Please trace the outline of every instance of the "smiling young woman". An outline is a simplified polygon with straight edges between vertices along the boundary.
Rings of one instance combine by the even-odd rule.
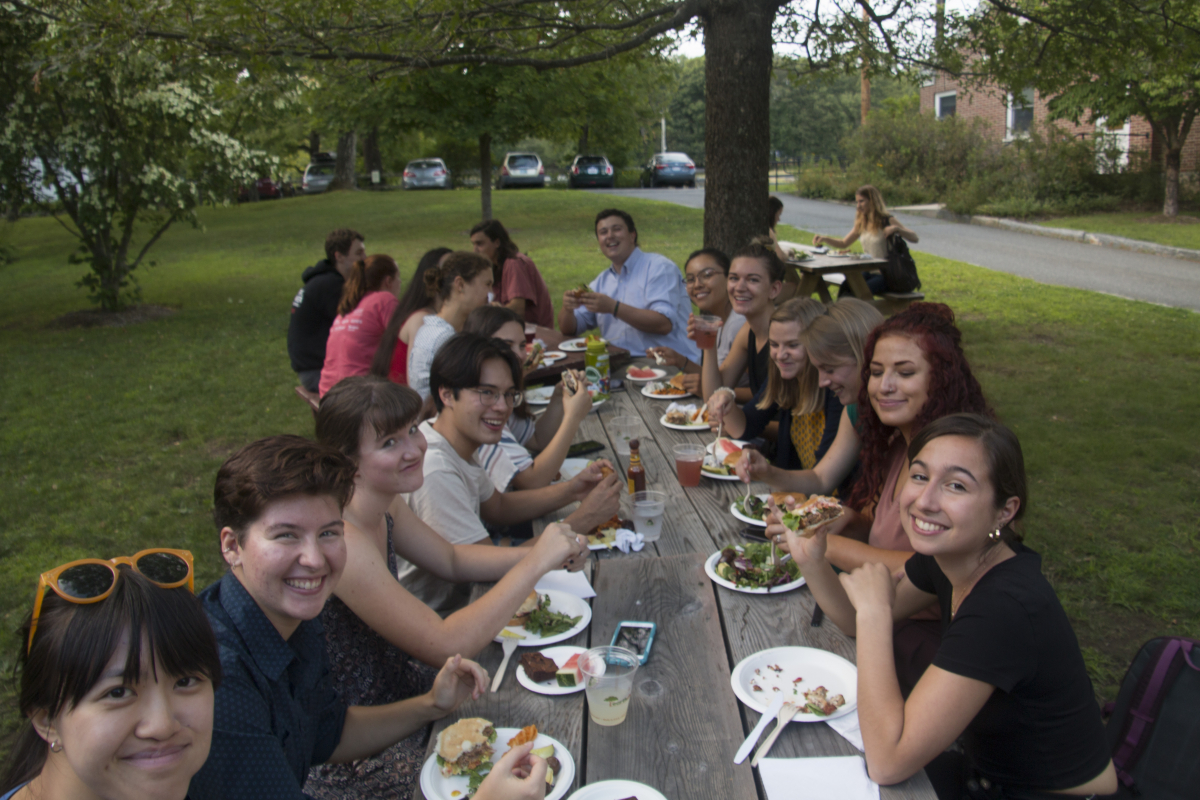
[[[838,578],[826,556],[827,536],[822,530],[808,540],[788,533],[788,545],[823,610],[858,643],[858,703],[868,770],[873,780],[886,785],[903,781],[924,766],[941,798],[986,797],[995,800],[1034,800],[1113,793],[1118,787],[1099,712],[1076,637],[1054,591],[1042,573],[1038,554],[1022,545],[1014,527],[1026,508],[1026,479],[1020,445],[1012,431],[980,414],[953,414],[925,425],[905,450],[907,480],[899,498],[903,528],[916,554],[907,560],[898,584],[886,564],[868,563]],[[933,603],[937,606],[944,633],[932,662],[906,701],[902,695],[893,659],[892,624]],[[957,739],[965,752],[946,750]],[[969,786],[988,787],[975,795]]]
[[[21,644],[19,707],[26,721],[13,748],[0,793],[5,799],[64,798],[132,800],[150,797],[181,800],[187,795],[189,782],[208,757],[213,728],[213,692],[222,675],[216,642],[203,611],[190,591],[191,566],[176,555],[181,572],[166,584],[178,588],[161,588],[163,577],[147,567],[148,577],[138,570],[136,556],[106,570],[102,561],[85,561],[82,568],[95,574],[76,577],[71,564],[45,574],[38,590],[48,592],[25,622]]]

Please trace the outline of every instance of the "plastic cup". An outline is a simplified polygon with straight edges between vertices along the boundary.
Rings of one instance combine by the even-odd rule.
[[[656,491],[639,491],[632,494],[632,515],[635,531],[643,536],[644,542],[649,543],[656,541],[661,537],[662,519],[665,509],[666,497],[664,493]]]
[[[680,485],[684,487],[694,487],[699,485],[701,476],[701,469],[705,455],[705,446],[697,444],[677,444],[673,448]]]
[[[526,322],[524,327],[526,344],[532,344],[537,334],[537,327],[536,323],[530,323]]]
[[[641,417],[627,416],[625,417],[615,417],[610,424],[614,439],[614,448],[617,455],[628,457],[630,453],[629,441],[638,437],[641,430]]]
[[[579,666],[583,677],[590,716],[593,722],[601,726],[615,726],[625,722],[631,698],[634,677],[639,665],[639,656],[631,651],[621,647],[603,646],[590,649],[579,659]]]
[[[701,350],[715,349],[719,330],[723,323],[722,317],[714,315],[694,315],[694,340]]]

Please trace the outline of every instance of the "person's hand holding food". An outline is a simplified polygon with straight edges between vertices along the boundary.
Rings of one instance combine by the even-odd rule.
[[[548,785],[546,781],[547,765],[546,760],[532,753],[536,742],[528,742],[509,749],[494,765],[482,782],[474,795],[474,800],[543,800]]]
[[[734,467],[734,472],[743,483],[750,483],[755,477],[766,474],[769,470],[771,465],[767,458],[760,452],[750,447],[744,447],[741,455]]]
[[[590,412],[593,406],[593,402],[587,387],[586,381],[583,373],[572,370],[568,370],[563,373],[561,382],[562,390],[564,416],[574,422],[581,420]]]

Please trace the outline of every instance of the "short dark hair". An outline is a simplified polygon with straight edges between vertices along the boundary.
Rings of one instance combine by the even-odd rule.
[[[493,359],[502,359],[510,369],[514,386],[519,388],[522,384],[522,365],[508,344],[500,340],[475,333],[462,332],[452,337],[439,349],[432,363],[430,373],[430,390],[436,408],[439,412],[445,407],[440,395],[440,389],[449,388],[456,399],[460,390],[478,386],[484,364]]]
[[[494,337],[500,328],[509,323],[517,323],[523,327],[525,323],[524,318],[512,309],[502,306],[485,305],[476,308],[470,312],[464,326],[464,332],[476,333],[488,337]]]
[[[768,243],[756,238],[747,245],[741,248],[733,255],[732,260],[740,258],[748,258],[760,261],[765,267],[772,282],[783,281],[787,270],[773,248]]]
[[[348,255],[354,241],[365,241],[362,234],[352,229],[343,228],[332,231],[327,237],[325,243],[325,249],[326,257],[330,263],[334,263],[336,254]]]
[[[338,383],[321,399],[315,422],[315,434],[319,443],[336,449],[344,455],[357,461],[363,426],[370,424],[378,437],[403,429],[417,421],[422,405],[421,397],[412,389],[373,375],[347,377]]]
[[[1018,497],[1019,506],[1013,518],[1002,530],[1002,540],[1011,545],[1021,541],[1020,527],[1013,527],[1024,514],[1027,500],[1027,481],[1022,450],[1018,439],[1013,431],[1001,423],[985,415],[976,413],[955,413],[935,420],[922,428],[914,437],[907,450],[907,457],[910,464],[927,444],[938,437],[957,436],[977,440],[983,449],[988,467],[988,478],[994,493],[994,507],[1000,509],[1009,497]]]
[[[232,456],[219,468],[215,482],[213,518],[218,530],[228,527],[234,531],[241,546],[249,526],[259,519],[269,504],[280,499],[297,495],[314,496],[330,496],[337,501],[339,509],[344,509],[354,491],[355,462],[334,448],[294,435],[279,435],[258,440],[244,447]]]
[[[163,589],[124,565],[118,567],[120,574],[109,597],[100,602],[81,604],[64,601],[51,591],[45,596],[31,648],[26,651],[33,611],[24,619],[19,656],[19,712],[25,720],[12,750],[1,791],[8,791],[40,774],[46,760],[47,745],[30,723],[30,716],[41,709],[53,717],[78,705],[99,681],[126,633],[124,683],[131,686],[140,680],[143,656],[147,656],[153,669],[161,668],[174,678],[202,675],[218,686],[222,675],[218,646],[203,607],[187,588]]]
[[[637,229],[632,217],[629,213],[619,209],[609,208],[601,211],[597,214],[594,222],[593,231],[594,235],[600,221],[607,218],[615,216],[621,218],[624,222],[629,231],[633,233],[635,237],[635,244],[637,241]]]
[[[694,251],[688,256],[685,262],[684,267],[685,273],[688,264],[694,259],[700,256],[708,256],[716,260],[726,276],[728,275],[731,265],[731,261],[727,255],[719,249],[714,247],[706,247]]]

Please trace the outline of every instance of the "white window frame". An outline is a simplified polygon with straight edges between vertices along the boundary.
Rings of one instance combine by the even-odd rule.
[[[934,93],[934,104],[935,118],[942,119],[945,117],[941,114],[940,100],[945,97],[953,97],[957,98],[957,90]],[[954,113],[957,114],[957,109]]]
[[[1018,138],[1024,138],[1029,135],[1029,131],[1014,132],[1013,128],[1014,114],[1014,96],[1011,92],[1006,95],[1006,128],[1005,141],[1012,141]],[[1023,95],[1026,91],[1030,93],[1029,105],[1024,105],[1020,107],[1026,109],[1034,110],[1036,98],[1036,92],[1031,88],[1022,91]],[[1030,128],[1031,130],[1035,120],[1032,113]]]
[[[1103,139],[1110,135],[1115,137],[1115,142],[1120,153],[1116,165],[1120,169],[1124,169],[1128,166],[1130,146],[1131,120],[1127,118],[1123,126],[1118,129],[1108,128],[1104,117],[1099,117],[1094,121],[1094,139]],[[1107,165],[1098,163],[1098,168],[1106,169]]]

